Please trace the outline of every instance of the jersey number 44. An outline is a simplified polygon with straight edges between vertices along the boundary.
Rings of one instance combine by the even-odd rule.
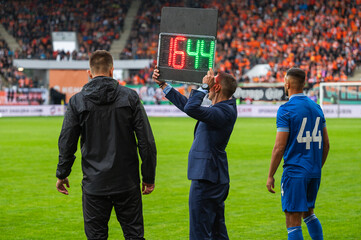
[[[320,119],[320,117],[317,117],[316,120],[311,136],[310,131],[305,131],[305,128],[308,118],[304,116],[301,127],[297,136],[297,142],[300,143],[306,143],[306,150],[309,150],[310,148],[310,143],[313,142],[318,142],[319,144],[319,149],[321,149],[322,140],[321,131],[322,130],[318,130]],[[302,135],[304,135],[304,131],[305,132],[305,136]]]

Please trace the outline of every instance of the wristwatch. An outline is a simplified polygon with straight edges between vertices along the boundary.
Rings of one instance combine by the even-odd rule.
[[[205,90],[209,91],[209,85],[207,83],[203,83],[201,86],[202,89]]]

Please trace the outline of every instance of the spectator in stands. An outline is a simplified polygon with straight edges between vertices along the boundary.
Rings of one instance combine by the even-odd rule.
[[[142,0],[129,38],[125,48],[119,55],[121,59],[140,59],[145,58],[156,59],[161,11],[163,6],[186,6],[191,3],[193,7],[217,8],[219,12],[216,60],[216,69],[232,73],[240,81],[248,81],[243,75],[257,64],[269,63],[271,69],[265,77],[249,79],[250,82],[282,82],[287,69],[294,66],[302,69],[306,72],[308,84],[331,81],[345,81],[361,63],[361,2],[357,0],[341,1],[337,0],[303,1],[243,1],[217,0],[197,1],[175,0],[170,1],[164,0],[152,1]],[[1,23],[18,41],[21,47],[13,53],[14,58],[27,58],[81,60],[88,59],[89,53],[100,47],[109,50],[113,39],[119,39],[130,0],[119,0],[114,3],[110,0],[95,0],[90,2],[83,0],[77,2],[66,0],[54,3],[40,0],[26,2],[15,0],[0,2]],[[76,31],[79,45],[79,50],[69,53],[54,51],[51,42],[51,31]],[[154,69],[145,70],[135,76],[130,82],[145,84],[152,80],[148,77]]]
[[[60,59],[66,59],[79,60],[84,60],[89,58],[89,53],[99,48],[109,50],[113,39],[119,39],[120,33],[123,29],[125,15],[130,4],[130,0],[94,0],[90,2],[86,0],[74,1],[70,0],[58,1],[43,1],[39,0],[31,1],[23,1],[16,0],[12,1],[0,1],[1,22],[10,34],[16,38],[22,49],[17,49],[16,58],[43,59],[56,59],[59,53],[53,50],[51,39],[51,32],[56,31],[73,31],[77,32],[78,43],[81,49],[74,53],[62,53]]]
[[[314,91],[310,91],[309,94],[309,98],[313,101],[317,103],[318,98],[316,97],[318,96],[316,96]]]
[[[306,3],[297,1],[235,1],[209,0],[197,5],[201,7],[217,8],[219,12],[216,63],[218,70],[229,72],[237,76],[238,81],[244,81],[243,75],[256,64],[270,63],[271,69],[266,76],[249,80],[256,82],[282,82],[287,69],[296,66],[306,71],[308,83],[312,84],[326,81],[345,81],[353,72],[357,64],[361,66],[361,30],[361,2],[333,0],[329,1],[323,0],[319,1],[311,0]],[[155,51],[158,40],[161,7],[171,5],[163,1],[143,1],[142,7],[139,9],[138,16],[133,26],[133,30],[127,46],[119,56],[124,59],[135,58],[155,58]],[[171,6],[181,6],[184,1],[174,1]]]
[[[54,88],[50,88],[50,104],[61,105],[59,104],[64,104],[66,99],[66,95],[58,91],[59,89]]]
[[[14,65],[13,67],[13,60],[14,54],[9,48],[6,42],[2,39],[0,39],[0,78],[4,79],[2,85],[9,87],[16,86],[20,88],[31,88],[33,87],[33,83],[31,78],[27,77],[23,72],[19,71],[18,70]]]

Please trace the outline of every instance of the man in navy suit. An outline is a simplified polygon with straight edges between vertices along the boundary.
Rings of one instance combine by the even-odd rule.
[[[229,239],[225,223],[224,210],[224,202],[228,196],[229,186],[229,178],[227,156],[225,149],[233,129],[237,116],[236,101],[231,98],[237,87],[237,83],[234,77],[226,73],[220,73],[215,77],[212,69],[209,70],[206,76],[202,79],[203,85],[197,90],[192,90],[189,99],[188,99],[177,91],[169,84],[158,80],[161,73],[155,68],[153,75],[153,79],[163,90],[167,98],[178,108],[191,117],[198,120],[194,132],[194,140],[188,156],[188,179],[192,181],[190,189],[189,200],[190,232],[190,240]],[[212,103],[212,107],[207,107],[201,106],[203,100],[207,93]]]

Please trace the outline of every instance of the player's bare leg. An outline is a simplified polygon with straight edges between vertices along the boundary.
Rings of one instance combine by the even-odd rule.
[[[301,212],[289,212],[285,211],[286,220],[286,224],[288,233],[288,240],[303,240],[302,230],[301,228],[301,224],[303,213]]]
[[[304,219],[312,215],[313,214],[314,214],[313,208],[309,208],[308,212],[303,212],[303,219]]]
[[[286,224],[287,228],[292,227],[301,226],[301,224],[303,213],[301,212],[285,212],[286,218]]]
[[[314,213],[313,208],[309,208],[308,212],[304,212],[303,215],[304,222],[306,223],[308,230],[309,234],[313,240],[323,240],[323,233],[321,224],[317,217],[316,217]]]

